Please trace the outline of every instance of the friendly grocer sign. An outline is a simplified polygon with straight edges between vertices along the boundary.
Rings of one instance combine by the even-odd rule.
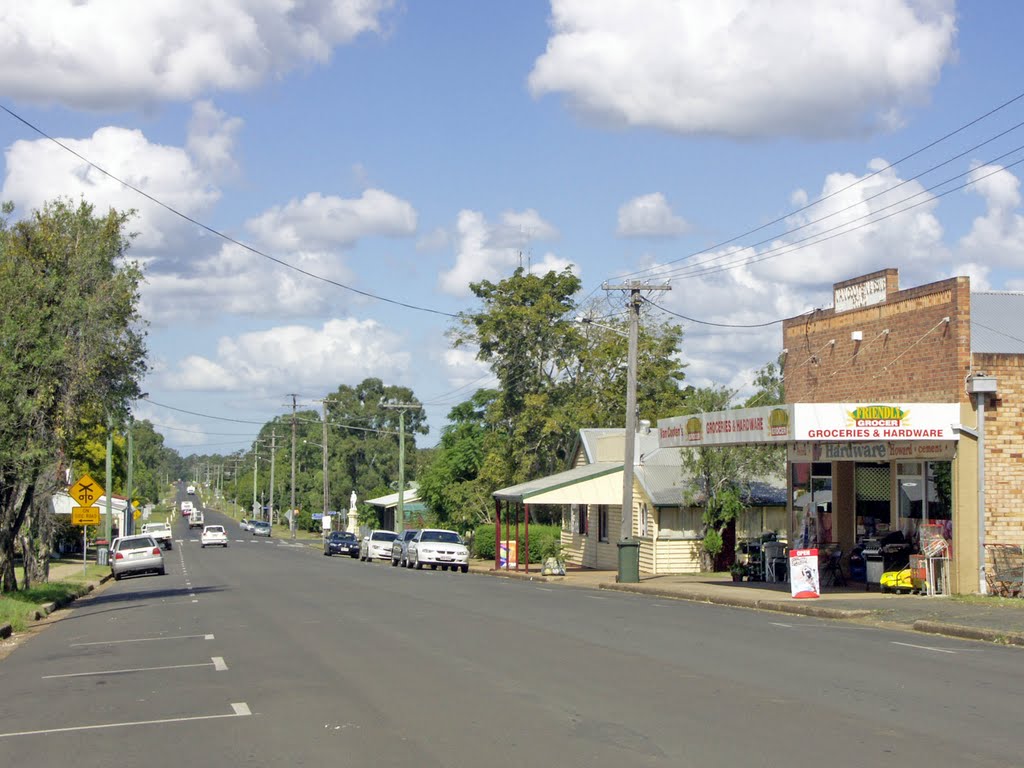
[[[730,410],[687,415],[658,420],[659,443],[661,447],[697,447],[705,445],[764,444],[809,441],[834,442],[888,440],[926,440],[931,441],[958,440],[958,434],[952,427],[959,419],[959,406],[955,404],[931,403],[833,403],[795,404]]]

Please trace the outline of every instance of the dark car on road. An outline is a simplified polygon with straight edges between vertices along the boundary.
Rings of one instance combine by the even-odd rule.
[[[330,534],[325,538],[324,545],[324,556],[330,556],[337,554],[348,555],[353,558],[359,557],[359,541],[354,533],[347,532],[335,531]]]

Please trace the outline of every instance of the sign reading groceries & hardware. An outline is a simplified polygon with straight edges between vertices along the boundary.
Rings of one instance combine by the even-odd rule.
[[[944,403],[816,403],[758,407],[688,415],[658,420],[659,447],[689,447],[753,443],[904,441],[955,441],[959,437],[952,427],[959,419],[959,405]]]

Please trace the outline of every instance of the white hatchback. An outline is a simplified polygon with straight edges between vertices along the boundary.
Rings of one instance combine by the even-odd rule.
[[[225,529],[220,525],[208,525],[203,528],[200,539],[202,549],[209,545],[214,545],[228,547],[228,541]]]

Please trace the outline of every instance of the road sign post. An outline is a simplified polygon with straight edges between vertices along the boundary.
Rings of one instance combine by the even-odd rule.
[[[87,565],[87,529],[89,525],[99,525],[100,519],[100,510],[92,505],[106,492],[103,488],[86,473],[69,489],[69,495],[81,505],[72,508],[72,525],[83,525],[83,575],[86,571]]]

